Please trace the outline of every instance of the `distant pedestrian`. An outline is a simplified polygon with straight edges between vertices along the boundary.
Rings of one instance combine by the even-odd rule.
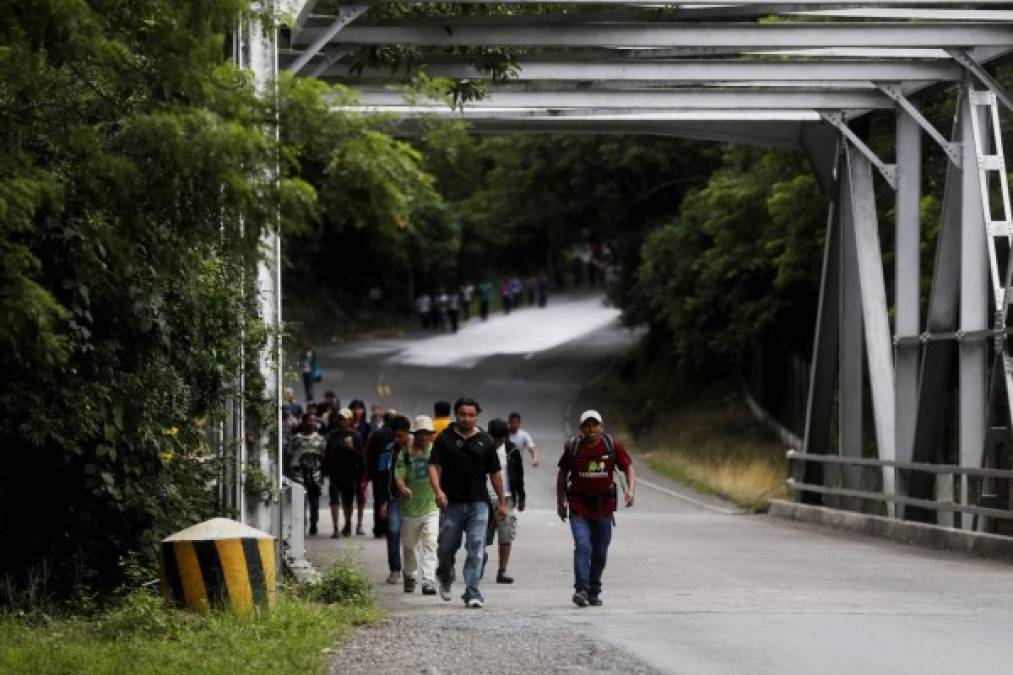
[[[539,307],[544,308],[547,304],[547,296],[548,278],[546,273],[543,271],[538,275],[537,286],[537,301]]]
[[[531,435],[521,427],[521,415],[517,412],[511,412],[508,418],[510,441],[522,451],[528,452],[531,456],[532,467],[538,467],[540,459],[540,452]]]
[[[435,319],[434,322],[437,329],[443,331],[447,330],[448,326],[448,318],[450,297],[441,287],[434,300]]]
[[[493,291],[492,285],[488,280],[481,282],[478,288],[479,308],[480,319],[485,322],[488,318],[492,293]]]
[[[360,494],[365,501],[367,483],[371,481],[373,488],[373,537],[378,538],[385,537],[387,523],[386,519],[380,517],[381,507],[389,497],[389,490],[385,490],[380,478],[378,469],[380,457],[390,443],[394,441],[394,434],[390,427],[390,421],[397,412],[390,408],[386,414],[387,419],[383,427],[371,433],[366,442],[366,454],[367,476],[360,486]]]
[[[502,308],[505,314],[509,314],[511,310],[512,300],[510,283],[509,279],[504,278],[501,282],[500,287],[500,293]]]
[[[422,330],[426,330],[430,327],[432,312],[432,297],[427,293],[423,293],[418,296],[415,301],[415,305],[420,321]]]
[[[463,322],[470,320],[471,306],[475,291],[475,287],[471,282],[467,282],[459,289],[460,304]]]
[[[299,355],[299,366],[307,402],[314,402],[314,386],[315,382],[319,381],[321,374],[317,359],[317,355],[308,337],[303,340],[303,349]]]
[[[512,584],[515,580],[506,574],[511,555],[512,544],[516,537],[517,527],[517,513],[525,510],[524,468],[520,449],[510,441],[508,423],[499,418],[489,421],[488,432],[494,443],[502,472],[503,493],[507,508],[507,516],[502,519],[491,519],[487,531],[486,545],[492,545],[494,540],[498,540],[498,571],[495,582],[502,584]],[[494,500],[497,496],[490,490],[490,501]]]
[[[383,426],[384,420],[385,409],[383,405],[377,403],[371,404],[371,414],[369,420],[372,429],[377,429]]]
[[[316,535],[319,516],[319,503],[322,487],[322,464],[326,443],[325,439],[317,431],[317,421],[314,413],[306,412],[303,417],[301,429],[292,438],[290,474],[293,480],[302,485],[306,493],[306,499],[309,510],[309,535]]]
[[[558,464],[557,487],[557,513],[565,523],[569,512],[571,532],[574,540],[574,593],[571,600],[579,607],[601,606],[602,576],[612,535],[613,515],[619,501],[613,477],[616,467],[625,474],[628,485],[625,497],[626,508],[634,506],[636,483],[631,459],[621,443],[605,433],[601,415],[592,409],[580,414],[580,434],[567,441]]]
[[[434,427],[434,434],[439,435],[451,422],[451,411],[452,409],[450,401],[441,400],[434,402],[434,417],[433,421]]]
[[[340,530],[341,535],[347,537],[351,535],[353,504],[364,467],[363,463],[364,441],[361,435],[352,428],[352,410],[345,407],[334,414],[331,428],[328,434],[323,466],[328,482],[330,505],[333,527],[332,538],[339,538],[339,508],[344,512],[344,527]],[[363,510],[359,508],[357,534],[362,534]]]
[[[412,440],[409,452],[401,453],[396,463],[394,473],[397,490],[401,499],[401,528],[404,582],[403,590],[409,593],[414,592],[417,581],[421,576],[421,592],[425,595],[436,595],[435,571],[437,562],[437,540],[439,528],[439,512],[434,491],[428,476],[428,466],[432,448],[433,428],[432,420],[427,416],[421,415],[416,417],[412,429]]]
[[[450,293],[448,297],[447,315],[451,332],[456,333],[458,329],[460,299],[458,293]]]
[[[387,547],[389,574],[386,580],[387,584],[395,584],[401,581],[402,573],[401,550],[401,525],[400,496],[395,487],[394,480],[394,467],[400,455],[408,452],[411,441],[411,423],[406,417],[399,415],[392,418],[389,424],[393,439],[381,452],[378,458],[377,478],[374,484],[374,496],[377,491],[384,491],[384,500],[379,509],[380,516],[386,523],[385,532]]]
[[[459,398],[454,404],[455,422],[436,438],[430,459],[429,474],[438,505],[442,510],[438,547],[437,577],[440,584],[439,592],[442,599],[449,602],[456,573],[454,560],[464,535],[467,554],[463,570],[466,588],[462,598],[467,608],[481,608],[484,603],[479,586],[490,507],[486,484],[487,479],[491,480],[497,499],[496,519],[504,519],[507,515],[501,467],[491,438],[477,426],[480,405],[472,398]]]

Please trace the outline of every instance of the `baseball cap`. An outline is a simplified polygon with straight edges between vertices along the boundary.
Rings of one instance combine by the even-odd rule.
[[[340,416],[350,420],[353,419],[353,414],[350,408],[342,408],[337,412]]]
[[[432,419],[428,416],[424,415],[419,415],[415,417],[412,432],[425,431],[432,433],[434,432]]]
[[[580,424],[583,425],[588,419],[593,419],[599,422],[600,424],[603,423],[603,419],[599,412],[592,410],[586,410],[581,414],[580,419]]]

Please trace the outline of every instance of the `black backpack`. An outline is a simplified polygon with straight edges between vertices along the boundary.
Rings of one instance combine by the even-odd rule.
[[[621,473],[616,471],[617,465],[617,454],[614,440],[608,433],[602,434],[612,468],[612,479],[611,498],[616,499],[618,507],[618,493],[617,482],[620,480],[617,475]],[[579,452],[581,437],[576,434],[568,440],[566,446],[567,453],[572,460],[576,458]],[[625,484],[623,489],[625,493]]]

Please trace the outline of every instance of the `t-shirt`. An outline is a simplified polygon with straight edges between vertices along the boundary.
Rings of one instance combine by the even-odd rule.
[[[438,416],[433,419],[433,426],[435,434],[438,435],[449,426],[450,422],[451,422],[450,417],[446,417]]]
[[[440,485],[449,502],[453,503],[477,501],[486,501],[488,497],[486,486],[488,475],[501,471],[501,466],[491,437],[482,430],[468,438],[463,437],[452,424],[436,438],[430,458],[429,463],[441,467],[441,476]]]
[[[501,466],[501,472],[505,497],[509,497],[512,493],[511,492],[509,480],[509,472],[507,469],[507,448],[505,442],[496,448],[497,456]],[[499,498],[496,496],[491,480],[489,483],[489,494],[491,501]]]
[[[573,457],[566,446],[558,463],[559,468],[567,470],[571,484],[575,473],[583,474],[584,480],[597,480],[604,488],[609,482],[606,463],[609,455],[604,439],[600,439],[594,446],[588,446],[583,440],[579,445],[577,456]],[[596,519],[609,516],[617,509],[616,498],[607,492],[595,494],[583,494],[571,487],[568,496],[570,507],[575,514],[584,518]],[[614,440],[616,470],[626,470],[631,466],[632,460],[619,440]]]
[[[520,429],[515,433],[511,433],[508,439],[522,451],[529,451],[535,444],[530,434],[525,429]]]
[[[428,467],[432,449],[431,442],[428,447],[420,452],[413,447],[407,452],[400,452],[395,469],[395,479],[403,480],[412,493],[411,499],[401,498],[401,513],[408,517],[418,517],[434,512],[438,510],[434,491],[428,477]]]

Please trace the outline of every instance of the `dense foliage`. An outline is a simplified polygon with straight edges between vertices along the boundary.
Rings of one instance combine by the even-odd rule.
[[[438,202],[416,151],[378,131],[384,123],[329,114],[329,90],[315,81],[280,81],[281,110],[256,92],[250,78],[228,61],[232,29],[241,15],[255,21],[245,0],[215,2],[148,0],[137,2],[49,0],[31,3],[3,3],[0,13],[0,360],[0,440],[5,468],[0,474],[0,539],[8,543],[0,560],[0,578],[47,567],[53,591],[119,583],[130,570],[149,569],[160,537],[220,510],[214,499],[215,453],[208,451],[205,430],[217,418],[239,372],[247,370],[248,413],[260,410],[255,358],[267,334],[256,322],[254,272],[260,235],[278,224],[278,204],[290,232],[308,232],[317,224],[403,230],[419,203]],[[274,122],[281,113],[281,144]]]

